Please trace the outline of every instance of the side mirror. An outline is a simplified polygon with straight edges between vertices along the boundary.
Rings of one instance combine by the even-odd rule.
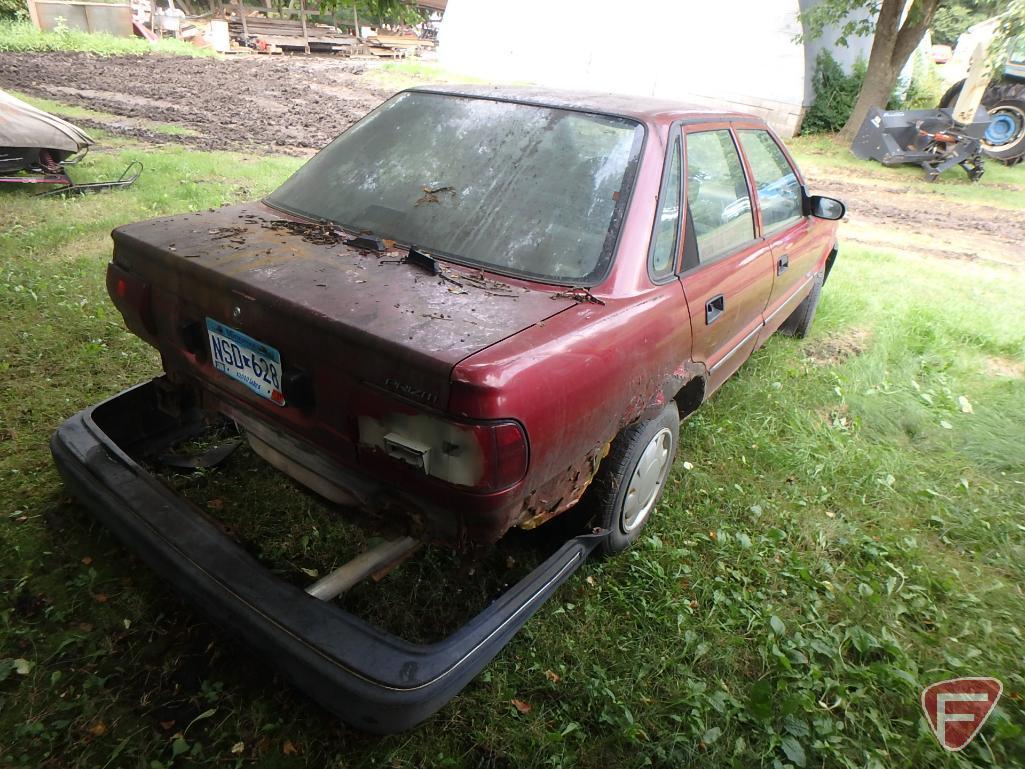
[[[829,220],[840,220],[845,216],[846,210],[845,204],[839,200],[823,196],[815,195],[810,197],[810,210],[812,215],[818,218]]]

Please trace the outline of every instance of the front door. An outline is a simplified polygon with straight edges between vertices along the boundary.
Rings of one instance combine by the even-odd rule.
[[[822,247],[817,238],[812,237],[812,223],[804,211],[803,186],[797,172],[770,133],[762,128],[738,128],[736,132],[754,182],[762,235],[772,250],[774,279],[765,312],[766,336],[775,331],[809,292]]]
[[[710,394],[744,362],[756,345],[772,283],[773,265],[771,250],[757,234],[751,194],[733,133],[727,124],[704,124],[687,128],[685,136],[687,213],[685,239],[685,262],[681,280],[688,302],[693,338],[692,359],[707,366],[708,374],[706,391]]]

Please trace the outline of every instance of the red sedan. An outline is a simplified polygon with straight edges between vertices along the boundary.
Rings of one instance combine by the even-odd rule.
[[[160,350],[166,376],[115,400],[84,415],[71,420],[54,439],[54,454],[69,480],[103,517],[211,611],[253,628],[260,621],[192,574],[172,551],[188,550],[193,563],[228,552],[229,542],[175,541],[177,524],[147,519],[146,506],[106,472],[83,475],[84,458],[97,444],[131,462],[125,446],[217,415],[235,420],[259,455],[322,496],[390,518],[412,539],[466,547],[496,542],[510,527],[532,528],[578,505],[584,505],[599,533],[576,538],[522,585],[444,657],[422,657],[413,671],[391,647],[351,657],[342,672],[290,662],[299,684],[351,721],[384,732],[416,722],[455,692],[595,546],[616,553],[634,541],[654,512],[675,454],[680,421],[694,411],[776,331],[804,335],[837,252],[836,222],[845,212],[841,202],[808,194],[803,178],[779,138],[759,118],[644,99],[532,90],[458,87],[415,89],[398,94],[330,144],[264,201],[118,227],[107,287],[130,329]],[[257,644],[284,657],[298,652],[267,627],[252,633]],[[323,651],[309,620],[276,618]],[[398,706],[386,695],[359,688],[389,675],[382,691],[416,691]],[[428,676],[429,658],[442,670],[461,668],[460,676]],[[246,589],[227,573],[234,598]],[[377,655],[373,675],[367,672],[366,654]],[[336,683],[328,693],[317,676]]]

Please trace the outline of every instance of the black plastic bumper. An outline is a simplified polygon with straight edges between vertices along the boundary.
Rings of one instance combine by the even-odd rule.
[[[604,536],[592,533],[569,540],[526,577],[451,636],[436,644],[416,645],[397,638],[273,576],[225,534],[195,506],[157,480],[124,452],[127,445],[153,444],[182,426],[156,409],[156,379],[81,412],[64,423],[51,438],[51,452],[67,485],[111,531],[206,615],[265,654],[299,688],[353,726],[370,732],[389,733],[411,728],[433,714],[464,687],[493,658],[546,599],[585,561]]]

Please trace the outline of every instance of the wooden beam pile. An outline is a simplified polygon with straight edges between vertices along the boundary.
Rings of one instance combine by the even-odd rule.
[[[366,38],[367,51],[375,56],[385,58],[404,58],[417,55],[422,51],[436,48],[436,41],[423,39],[410,35],[391,35],[380,34]]]
[[[247,16],[244,20],[237,18],[229,19],[229,36],[234,39],[242,39],[255,38],[265,44],[269,50],[277,49],[288,50],[299,49],[320,52],[338,52],[350,54],[354,52],[359,42],[357,38],[329,25],[304,23],[299,20],[274,18],[258,16]]]

